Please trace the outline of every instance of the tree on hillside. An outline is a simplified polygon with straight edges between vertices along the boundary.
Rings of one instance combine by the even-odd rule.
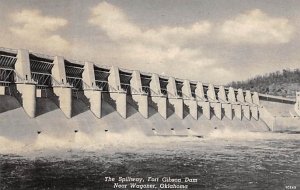
[[[234,88],[241,88],[247,90],[256,91],[260,93],[270,94],[273,95],[288,96],[292,96],[295,90],[300,90],[300,69],[291,70],[289,69],[283,69],[285,70],[264,74],[266,75],[259,75],[253,78],[249,79],[245,81],[233,81],[226,86],[230,86]]]

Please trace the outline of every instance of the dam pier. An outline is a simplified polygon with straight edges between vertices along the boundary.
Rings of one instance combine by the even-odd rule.
[[[282,131],[289,130],[296,131],[300,130],[300,92],[296,93],[296,99],[268,95],[241,89],[237,89],[195,81],[166,76],[134,70],[129,70],[112,66],[101,65],[93,62],[67,59],[61,56],[50,56],[32,52],[23,49],[19,50],[0,48],[0,135],[13,137],[13,133],[20,137],[25,134],[35,131],[64,134],[73,129],[90,133],[97,131],[121,132],[130,129],[142,131],[148,135],[154,135],[153,131],[159,134],[168,135],[173,135],[171,128],[175,131],[176,135],[186,135],[190,129],[196,135],[204,135],[216,128],[248,129],[252,131]]]

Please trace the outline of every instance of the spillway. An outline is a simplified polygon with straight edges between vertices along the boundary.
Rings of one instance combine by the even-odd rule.
[[[28,142],[35,141],[39,134],[46,134],[60,138],[66,138],[77,133],[104,135],[108,133],[122,134],[128,131],[137,131],[148,136],[205,136],[215,130],[230,129],[234,131],[284,131],[288,130],[299,131],[300,121],[299,117],[300,109],[299,92],[295,99],[269,96],[247,90],[228,88],[223,86],[204,83],[138,71],[133,71],[111,66],[103,66],[95,63],[70,60],[60,56],[48,56],[24,50],[14,50],[2,48],[0,52],[0,135],[10,139],[19,140]]]

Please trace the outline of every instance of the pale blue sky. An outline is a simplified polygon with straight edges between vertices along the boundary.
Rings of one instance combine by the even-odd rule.
[[[0,0],[0,46],[15,48],[24,48],[53,55],[58,54],[82,60],[90,60],[99,64],[116,65],[124,68],[140,70],[174,76],[180,78],[223,84],[232,80],[242,80],[260,74],[286,68],[299,68],[300,52],[299,30],[300,26],[300,1],[284,0],[255,1],[245,0],[200,0],[196,1],[186,0],[124,0],[102,1],[88,0],[84,1],[78,0],[69,1],[65,0]]]

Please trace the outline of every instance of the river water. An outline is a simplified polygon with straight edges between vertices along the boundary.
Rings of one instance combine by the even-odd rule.
[[[129,182],[118,182],[119,177],[143,178],[142,183],[136,183],[145,189],[164,189],[163,183],[169,187],[180,187],[187,189],[271,189],[300,189],[300,134],[272,133],[244,132],[216,131],[204,138],[190,137],[146,137],[137,133],[122,135],[108,134],[104,139],[90,139],[87,135],[76,133],[73,139],[57,139],[40,134],[35,143],[25,144],[0,137],[0,189],[112,189],[133,189],[129,186]],[[168,178],[175,179],[181,179],[181,182],[162,182]],[[158,178],[158,181],[148,182],[148,177]],[[113,187],[116,183],[127,186],[123,188]],[[105,181],[105,177],[117,178],[113,181]],[[185,182],[185,178],[193,179],[193,182]],[[146,188],[146,185],[153,185],[152,188]]]

